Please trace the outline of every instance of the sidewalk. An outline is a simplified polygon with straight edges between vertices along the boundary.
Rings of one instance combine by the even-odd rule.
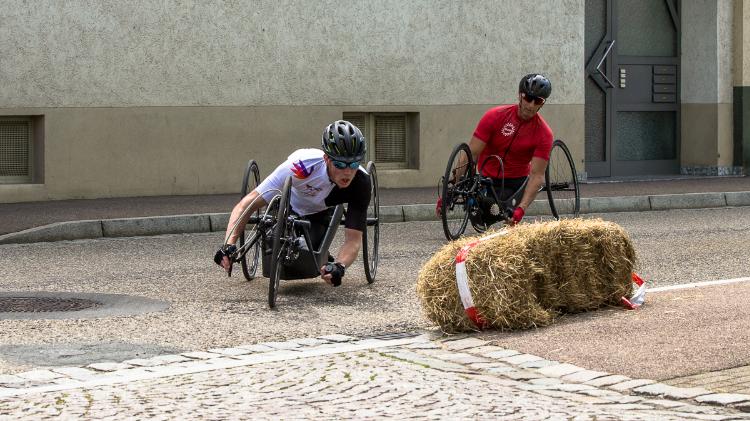
[[[70,200],[0,204],[0,243],[45,241],[112,236],[140,235],[188,232],[219,231],[226,227],[226,216],[239,198],[235,193],[221,195],[133,197],[84,200]],[[581,184],[581,213],[636,211],[733,206],[750,206],[750,177],[681,177],[669,179],[590,182]],[[434,205],[437,195],[437,187],[422,188],[380,189],[381,218],[383,222],[397,222],[415,220],[429,220],[434,218]],[[143,220],[132,221],[129,226],[125,221],[118,221],[109,232],[102,232],[101,221],[128,218],[149,218],[176,215],[202,215],[204,218]],[[95,224],[66,224],[38,229],[29,236],[4,235],[21,231],[70,221],[95,221]],[[546,208],[546,197],[539,197],[540,208]],[[536,214],[532,208],[527,214]]]
[[[676,387],[654,381],[588,370],[574,365],[545,359],[494,345],[476,336],[435,339],[427,334],[397,338],[357,338],[339,335],[257,344],[110,363],[92,364],[86,367],[64,367],[38,370],[5,377],[4,387],[0,387],[0,415],[10,415],[17,419],[38,419],[42,417],[128,419],[133,417],[200,418],[226,418],[238,413],[251,414],[251,418],[286,419],[383,419],[396,418],[463,419],[483,418],[506,419],[750,419],[750,395],[717,393],[697,387],[690,388]]]

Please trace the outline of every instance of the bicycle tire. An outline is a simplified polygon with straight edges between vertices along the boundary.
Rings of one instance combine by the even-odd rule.
[[[378,248],[379,250],[379,197],[377,175],[376,168],[374,162],[370,161],[366,166],[366,170],[370,178],[371,188],[370,203],[368,207],[366,228],[362,239],[363,257],[364,268],[367,281],[371,285],[375,280],[379,259]]]
[[[292,233],[292,228],[289,221],[289,216],[291,212],[291,176],[285,180],[280,199],[273,232],[272,247],[272,253],[270,261],[268,303],[270,308],[275,308],[279,285],[281,268]]]
[[[465,143],[460,143],[454,147],[449,158],[442,181],[441,197],[442,199],[441,214],[441,218],[444,234],[449,241],[458,239],[465,231],[469,217],[469,208],[468,197],[456,190],[456,186],[466,187],[469,183],[473,182],[476,171],[469,146]],[[456,170],[465,169],[464,174],[455,179]]]
[[[550,209],[553,217],[558,220],[564,215],[574,217],[580,216],[580,193],[578,180],[574,162],[571,154],[568,148],[562,140],[557,139],[553,143],[547,168],[545,172],[545,188],[547,193]]]
[[[256,275],[258,267],[260,255],[260,240],[254,246],[240,257],[240,261],[244,277],[249,281],[254,279]],[[259,183],[259,168],[256,162],[250,159],[247,164],[243,178],[241,194],[241,198],[243,198],[257,187]],[[240,249],[245,244],[246,236],[245,232],[254,232],[256,228],[256,224],[248,223],[240,233],[239,238],[239,243]],[[255,213],[256,221],[260,214],[260,208]]]

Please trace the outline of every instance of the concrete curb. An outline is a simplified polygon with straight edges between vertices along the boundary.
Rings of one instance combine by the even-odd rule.
[[[0,235],[0,244],[16,244],[113,237],[147,236],[152,235],[225,231],[230,213],[202,214],[182,215],[59,222],[14,233]],[[624,196],[581,198],[581,214],[617,212],[628,212],[750,206],[750,192],[719,192],[715,193],[697,193],[639,196]],[[422,221],[436,221],[434,204],[407,204],[409,205],[381,206],[380,215],[382,223]],[[551,215],[547,199],[537,199],[527,211],[527,215],[532,216]]]

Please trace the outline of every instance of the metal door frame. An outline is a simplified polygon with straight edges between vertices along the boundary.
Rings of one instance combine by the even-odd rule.
[[[675,6],[675,0],[665,0],[676,31],[677,55],[673,57],[622,56],[617,53],[616,39],[614,37],[618,29],[617,15],[615,17],[615,3],[622,0],[606,0],[606,32],[586,66],[586,78],[590,77],[604,93],[606,110],[604,114],[605,121],[604,161],[585,161],[586,171],[591,178],[645,174],[679,174],[680,163],[681,115],[680,109],[681,99],[679,71],[680,63],[681,35],[680,19]],[[615,120],[618,111],[671,111],[674,106],[675,117],[675,159],[664,160],[618,161],[614,159],[616,150],[615,127]],[[672,105],[656,103],[632,105],[617,104],[618,76],[616,71],[620,66],[631,64],[673,65],[677,67],[676,78],[677,82],[676,103]]]
[[[592,79],[603,92],[605,96],[604,131],[605,135],[604,144],[604,161],[585,161],[586,174],[591,177],[606,177],[611,176],[611,143],[613,135],[613,117],[614,103],[613,92],[615,85],[607,75],[614,75],[614,64],[612,58],[612,50],[615,43],[613,35],[613,0],[605,0],[606,6],[605,33],[586,66],[586,77]]]

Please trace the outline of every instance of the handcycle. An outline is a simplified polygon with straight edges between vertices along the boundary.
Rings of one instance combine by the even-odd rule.
[[[491,177],[482,176],[482,169],[492,159],[498,160],[501,172],[503,167],[502,159],[495,154],[485,158],[478,170],[467,143],[461,143],[455,146],[451,154],[444,174],[439,183],[439,192],[442,202],[440,209],[444,234],[448,240],[458,239],[464,232],[470,220],[476,232],[483,233],[489,226],[496,222],[509,223],[515,208],[521,199],[528,180],[528,177],[519,189],[506,198],[502,198],[497,194],[498,186],[501,193],[504,189],[504,178],[499,174],[500,184],[495,183]],[[548,164],[545,173],[545,182],[539,191],[546,191],[551,213],[555,219],[560,219],[564,215],[578,217],[580,212],[580,193],[576,170],[570,151],[562,140],[557,139],[553,143]]]
[[[258,266],[262,263],[262,274],[269,279],[268,302],[270,309],[275,307],[281,280],[305,279],[320,276],[319,268],[328,262],[328,251],[339,226],[343,224],[344,205],[337,205],[329,210],[329,222],[316,248],[311,233],[312,223],[303,217],[295,214],[291,207],[291,176],[286,179],[281,191],[277,192],[265,207],[257,210],[250,216],[246,225],[240,232],[237,250],[230,257],[232,262],[241,264],[243,275],[249,281],[256,277]],[[375,281],[379,259],[378,249],[379,243],[379,198],[376,167],[370,160],[365,167],[370,179],[371,190],[365,229],[362,239],[362,257],[366,279],[369,285]],[[258,164],[253,160],[249,160],[243,176],[241,198],[259,186],[260,177]],[[238,228],[236,224],[232,231]]]

